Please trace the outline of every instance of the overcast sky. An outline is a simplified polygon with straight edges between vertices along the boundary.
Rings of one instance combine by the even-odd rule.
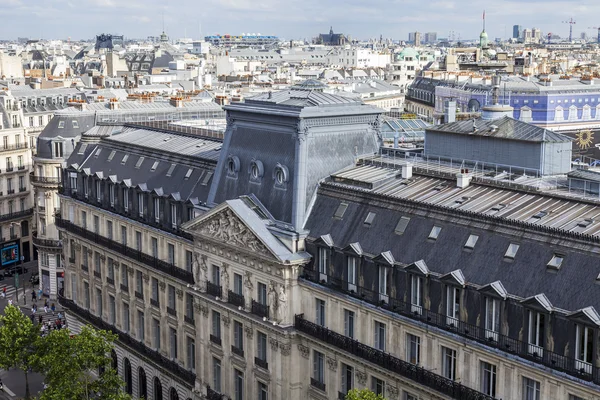
[[[406,39],[410,31],[437,32],[439,37],[448,37],[451,30],[457,38],[477,38],[481,30],[483,10],[485,6],[487,25],[486,30],[491,38],[510,36],[514,24],[539,28],[545,33],[551,32],[568,38],[569,25],[561,22],[572,17],[577,22],[573,31],[576,38],[584,31],[590,36],[596,36],[597,31],[587,28],[600,25],[600,0],[500,0],[478,4],[471,0],[261,0],[0,0],[0,39],[13,39],[18,37],[87,39],[101,33],[122,34],[129,38],[143,38],[161,33],[164,19],[165,29],[170,38],[189,37],[196,38],[211,34],[223,34],[260,33],[264,35],[275,35],[288,39],[312,38],[319,33],[327,33],[331,24],[335,32],[347,34],[359,39],[378,38],[380,34],[385,38]]]

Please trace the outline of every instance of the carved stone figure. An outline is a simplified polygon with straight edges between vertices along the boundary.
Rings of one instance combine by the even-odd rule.
[[[278,319],[280,323],[285,323],[287,319],[287,294],[285,288],[286,287],[282,285],[279,289],[278,304],[279,317]]]
[[[228,301],[229,281],[229,275],[227,271],[227,264],[223,264],[222,268],[221,269],[221,277],[222,293],[222,297],[223,301],[227,302]]]
[[[200,264],[198,258],[199,258],[197,254],[195,254],[195,261],[193,264],[193,277],[195,285],[198,286],[200,285]]]
[[[199,261],[197,254],[195,263],[196,267],[194,271],[194,279],[196,284],[199,288],[201,292],[206,292],[207,288],[207,275],[208,267],[206,261],[206,256],[201,256],[201,258]],[[197,269],[197,275],[195,274]]]
[[[269,316],[271,320],[277,320],[277,295],[274,283],[272,280],[269,284],[268,292],[267,294],[268,298]]]
[[[253,285],[251,280],[251,276],[252,274],[248,271],[245,272],[244,283],[244,291],[245,309],[247,312],[251,312],[252,297]]]
[[[214,239],[220,240],[226,243],[252,250],[252,251],[266,253],[267,249],[258,239],[230,209],[227,209],[210,220],[202,227],[200,228],[199,232]]]

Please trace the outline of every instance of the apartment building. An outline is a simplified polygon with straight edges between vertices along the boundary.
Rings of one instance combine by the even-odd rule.
[[[131,126],[109,131],[85,133],[64,168],[57,226],[62,239],[65,264],[64,296],[58,297],[74,330],[87,323],[115,332],[120,337],[112,359],[130,394],[151,399],[341,399],[350,388],[368,387],[390,399],[594,399],[598,392],[598,297],[597,228],[592,217],[599,211],[597,202],[543,191],[489,172],[473,175],[452,165],[442,167],[378,155],[381,111],[355,99],[299,88],[264,94],[226,107],[228,124],[224,140]]]

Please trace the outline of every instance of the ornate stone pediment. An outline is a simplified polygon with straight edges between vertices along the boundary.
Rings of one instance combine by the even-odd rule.
[[[227,208],[203,221],[195,227],[193,229],[196,233],[209,238],[220,241],[224,243],[265,255],[272,253],[245,224],[241,219],[237,217],[231,209]]]

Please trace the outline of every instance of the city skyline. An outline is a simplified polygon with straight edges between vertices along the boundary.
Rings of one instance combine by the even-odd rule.
[[[476,39],[481,31],[483,6],[475,8],[465,0],[442,0],[426,3],[410,0],[376,0],[367,6],[357,0],[343,2],[331,1],[324,4],[315,0],[293,1],[286,3],[285,11],[275,0],[265,0],[257,4],[248,0],[207,1],[201,6],[190,0],[168,3],[156,0],[132,0],[122,3],[112,0],[87,0],[80,2],[69,0],[56,0],[49,6],[38,0],[7,0],[0,4],[0,12],[5,18],[0,31],[0,39],[14,39],[21,37],[52,39],[89,39],[100,33],[117,33],[133,39],[159,35],[163,28],[171,38],[191,37],[196,38],[214,34],[260,33],[290,39],[309,39],[325,32],[332,26],[335,31],[360,39],[385,37],[405,41],[409,32],[437,32],[439,38],[448,37],[452,31],[456,39]],[[568,38],[569,24],[561,22],[573,18],[577,23],[573,28],[575,38],[585,31],[589,37],[596,37],[596,31],[588,28],[598,25],[592,16],[600,14],[600,3],[592,0],[583,0],[569,10],[564,10],[564,2],[532,0],[506,0],[485,5],[486,30],[491,38],[511,38],[513,24],[528,28],[537,27],[545,33],[551,32]]]

